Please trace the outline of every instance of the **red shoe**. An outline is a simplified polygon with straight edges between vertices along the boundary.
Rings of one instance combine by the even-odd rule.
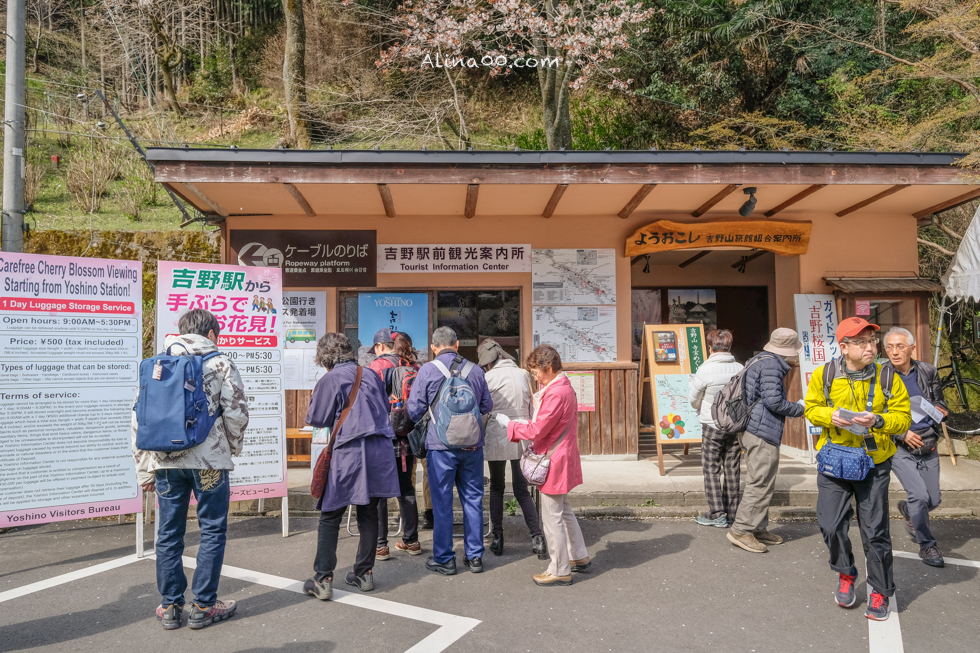
[[[836,602],[841,606],[847,608],[853,607],[856,603],[857,598],[854,589],[855,576],[848,575],[840,573],[839,587],[835,593]]]
[[[877,621],[884,621],[888,619],[889,615],[889,599],[873,589],[871,594],[865,616],[869,619]]]

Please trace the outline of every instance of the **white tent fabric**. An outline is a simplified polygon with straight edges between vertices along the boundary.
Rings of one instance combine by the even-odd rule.
[[[942,280],[947,296],[954,301],[969,298],[980,301],[980,221],[978,217],[980,213],[979,206],[965,235]]]

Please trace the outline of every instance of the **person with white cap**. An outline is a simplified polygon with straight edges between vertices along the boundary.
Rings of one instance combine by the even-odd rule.
[[[801,417],[804,406],[787,400],[784,379],[790,368],[785,359],[799,355],[803,345],[796,331],[786,328],[778,328],[773,332],[763,351],[746,363],[745,380],[746,399],[752,407],[748,427],[739,437],[746,456],[747,481],[735,518],[727,534],[727,539],[744,550],[756,553],[765,553],[768,549],[767,545],[777,545],[783,542],[781,536],[768,532],[769,508],[774,490],[779,461],[780,446],[786,417]]]

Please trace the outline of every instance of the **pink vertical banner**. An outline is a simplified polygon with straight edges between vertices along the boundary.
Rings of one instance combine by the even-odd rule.
[[[157,351],[163,351],[166,336],[178,334],[177,325],[181,315],[192,309],[204,309],[213,313],[221,324],[218,346],[235,364],[241,374],[249,407],[249,424],[246,430],[243,451],[234,461],[235,467],[231,474],[231,500],[235,501],[286,496],[288,487],[286,473],[285,407],[283,373],[284,321],[282,317],[282,271],[278,268],[159,261],[157,287]]]
[[[142,266],[141,262],[2,252],[0,256],[0,449],[3,453],[0,469],[0,527],[6,527],[141,512],[142,494],[137,482],[131,448],[131,415],[138,384],[138,368],[142,352]]]

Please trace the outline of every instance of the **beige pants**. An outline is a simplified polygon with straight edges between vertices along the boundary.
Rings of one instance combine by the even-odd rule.
[[[731,530],[740,534],[761,532],[767,529],[769,522],[769,507],[774,492],[779,462],[779,448],[747,432],[742,432],[740,441],[746,453],[746,462],[747,478],[745,488]]]
[[[427,466],[423,462],[423,483],[422,481],[423,499],[422,504],[423,510],[432,510],[431,498],[428,479]],[[416,470],[419,460],[414,458],[412,474],[413,484],[414,484],[416,477]]]
[[[581,560],[589,556],[579,524],[568,501],[567,494],[549,495],[541,493],[541,515],[543,532],[546,539],[551,562],[547,571],[556,576],[567,576],[571,574],[571,560]]]

